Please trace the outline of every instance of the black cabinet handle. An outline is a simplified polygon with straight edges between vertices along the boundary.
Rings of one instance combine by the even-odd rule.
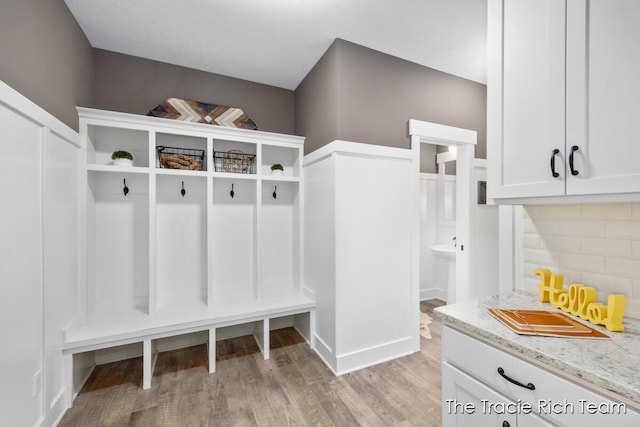
[[[503,427],[510,427],[510,423],[507,421],[503,421],[502,426]]]
[[[561,175],[555,170],[555,160],[556,156],[560,153],[560,150],[556,148],[552,152],[550,163],[552,174],[553,178],[557,178]]]
[[[504,373],[504,369],[500,367],[498,367],[497,371],[503,378],[512,383],[521,387],[526,388],[530,390],[535,390],[535,388],[534,384],[530,383],[526,384],[526,385],[519,382],[509,377]]]
[[[574,177],[580,173],[574,168],[574,153],[579,150],[579,146],[575,145],[571,147],[569,159],[569,164],[571,172],[571,173]]]

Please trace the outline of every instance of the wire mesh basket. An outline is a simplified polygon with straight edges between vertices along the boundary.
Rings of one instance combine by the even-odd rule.
[[[214,151],[214,166],[216,172],[236,173],[245,174],[255,174],[255,162],[256,154],[248,154],[238,150],[231,150],[227,152],[222,152]]]
[[[200,171],[204,170],[205,151],[201,150],[175,147],[158,146],[156,147],[158,158],[159,168],[189,170],[196,170]]]

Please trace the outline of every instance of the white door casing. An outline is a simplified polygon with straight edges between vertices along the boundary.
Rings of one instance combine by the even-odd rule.
[[[414,200],[414,229],[419,231],[419,164],[420,144],[427,143],[442,145],[452,145],[457,147],[456,180],[458,184],[456,190],[456,240],[457,244],[456,261],[456,295],[452,298],[448,295],[447,300],[448,304],[470,300],[473,295],[471,287],[471,255],[474,249],[472,240],[473,230],[472,192],[471,187],[474,172],[473,163],[477,135],[475,131],[410,119],[409,124],[409,133],[411,137],[412,151],[414,155],[414,180],[416,189]],[[415,233],[413,237],[414,259],[415,270],[419,270],[419,233]],[[419,272],[414,272],[415,276],[419,277]],[[458,185],[461,183],[468,183],[468,185]]]

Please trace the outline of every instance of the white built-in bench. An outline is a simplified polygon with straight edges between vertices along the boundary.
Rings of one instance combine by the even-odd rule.
[[[169,309],[159,311],[152,315],[142,312],[128,312],[120,316],[112,314],[107,317],[93,319],[85,325],[65,331],[65,340],[63,346],[68,384],[78,384],[78,379],[74,379],[73,355],[136,343],[143,343],[143,362],[142,383],[144,389],[149,389],[157,356],[156,341],[160,339],[199,332],[208,331],[209,373],[216,372],[216,329],[237,325],[253,323],[253,334],[265,360],[269,358],[269,343],[270,320],[287,316],[293,316],[293,325],[312,346],[316,302],[300,294],[284,297],[256,300],[251,303],[229,304],[225,307],[201,308],[173,306]],[[73,387],[69,387],[70,393]]]

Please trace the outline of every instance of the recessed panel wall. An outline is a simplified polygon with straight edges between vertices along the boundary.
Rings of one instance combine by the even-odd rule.
[[[160,309],[179,304],[189,307],[206,306],[207,278],[206,270],[207,260],[207,230],[206,177],[158,175],[156,179],[156,238],[157,274],[156,278],[157,288],[157,308]]]
[[[217,297],[232,298],[236,296],[240,298],[254,298],[256,290],[256,181],[245,179],[221,179],[213,179],[212,222],[211,220],[212,236],[210,260],[213,264],[213,275],[214,305]]]
[[[149,189],[148,176],[143,174],[90,172],[88,191],[89,211],[88,224],[88,255],[93,268],[88,273],[90,306],[88,313],[101,315],[120,312],[137,311],[148,312],[149,278]]]
[[[298,190],[299,183],[272,181],[265,180],[262,184],[262,248],[261,252],[262,264],[262,297],[299,290],[299,285],[297,276],[299,257],[299,235],[297,213],[299,205]]]

